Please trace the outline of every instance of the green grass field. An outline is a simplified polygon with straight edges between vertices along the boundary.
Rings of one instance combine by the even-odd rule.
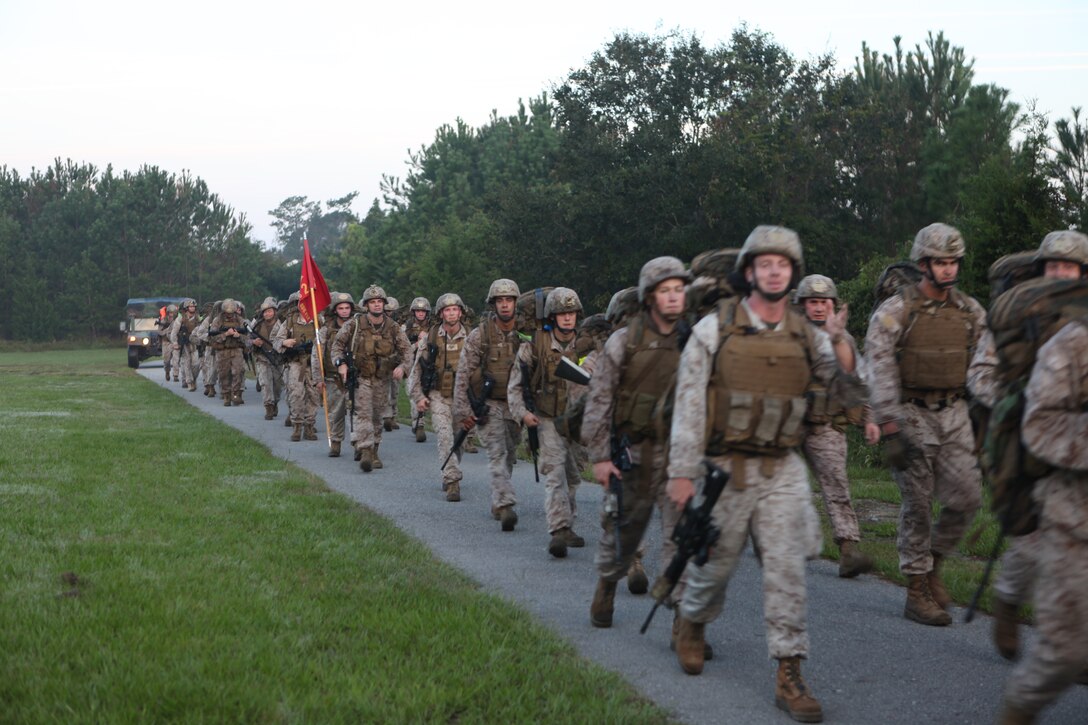
[[[322,483],[126,368],[123,349],[0,352],[0,402],[4,441],[0,456],[0,719],[7,722],[589,722],[667,722],[667,714],[642,698],[620,678],[578,658],[572,649],[514,606],[480,589],[381,518],[325,488]]]

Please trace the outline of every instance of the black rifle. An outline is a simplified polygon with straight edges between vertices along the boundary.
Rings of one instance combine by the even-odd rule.
[[[677,550],[662,576],[655,583],[651,591],[655,603],[640,630],[641,635],[645,633],[658,607],[666,601],[679,581],[690,559],[698,566],[702,566],[708,559],[711,547],[715,545],[721,533],[712,520],[713,508],[729,480],[728,474],[708,460],[704,460],[707,471],[702,491],[702,502],[696,507],[694,496],[688,500],[670,538],[677,546]]]
[[[349,431],[353,433],[353,429],[355,410],[355,394],[357,387],[357,381],[356,370],[354,365],[353,352],[349,349],[344,352],[341,361],[342,363],[347,365],[346,386],[349,403]]]
[[[428,342],[425,352],[420,354],[417,360],[421,370],[420,379],[420,385],[423,396],[427,397],[437,384],[437,372],[435,366],[435,358],[437,354],[437,345]],[[412,426],[412,432],[417,432],[423,424],[423,419],[426,411],[418,411]]]
[[[273,367],[278,369],[282,364],[282,356],[275,351],[272,341],[271,341],[263,335],[259,333],[256,329],[251,327],[247,330],[252,339],[259,339],[265,344],[258,347],[267,360]]]
[[[495,384],[494,378],[485,373],[483,380],[481,392],[478,398],[472,393],[471,385],[468,389],[469,402],[477,426],[485,426],[488,420],[488,413],[487,402],[493,391]],[[444,469],[453,455],[460,452],[462,446],[471,429],[462,428],[457,434],[450,452],[440,468]]]
[[[312,340],[307,342],[298,343],[293,347],[287,348],[283,355],[285,362],[292,362],[301,358],[304,356],[308,357],[312,351],[314,344]]]
[[[611,474],[608,485],[608,495],[605,505],[605,510],[613,524],[613,531],[616,541],[616,555],[618,561],[622,558],[622,549],[620,531],[622,525],[623,509],[623,483],[620,477]],[[614,466],[622,472],[626,473],[632,469],[629,446],[629,440],[627,434],[617,437],[614,429],[611,436],[611,459]]]
[[[522,392],[524,405],[528,412],[535,415],[535,406],[531,389],[531,377],[527,363],[521,362],[520,366],[522,374]],[[539,483],[538,459],[540,447],[538,430],[536,426],[526,426],[529,449],[533,463],[535,481]]]

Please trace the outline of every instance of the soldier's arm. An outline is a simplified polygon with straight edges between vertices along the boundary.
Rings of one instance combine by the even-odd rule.
[[[705,431],[707,416],[707,391],[713,360],[719,341],[717,314],[706,316],[697,323],[682,353],[678,369],[673,418],[670,436],[668,475],[670,479],[696,479],[700,474],[700,464],[706,448]]]
[[[895,351],[903,329],[904,304],[902,298],[896,295],[883,302],[871,317],[866,337],[866,364],[868,368],[871,405],[875,422],[879,425],[896,422],[902,419],[903,413],[900,401],[900,373]]]
[[[595,356],[595,366],[588,389],[582,427],[582,442],[587,448],[592,463],[611,460],[611,427],[615,405],[615,397],[619,383],[620,369],[625,349],[628,330],[624,328],[611,335],[601,353]]]
[[[274,349],[279,353],[283,353],[285,350],[283,343],[287,338],[287,326],[283,324],[279,324],[273,331],[271,339]]]
[[[997,401],[1000,386],[996,375],[997,359],[995,342],[991,331],[987,328],[982,332],[968,369],[967,380],[967,387],[974,398],[988,408],[993,408]]]
[[[1032,454],[1049,464],[1064,469],[1088,472],[1088,412],[1085,397],[1088,392],[1088,326],[1072,323],[1067,325],[1040,349],[1025,392],[1026,405],[1021,432],[1022,442]]]
[[[416,364],[411,367],[411,371],[407,377],[407,393],[414,409],[418,405],[423,396],[421,380],[422,374],[422,365]]]
[[[330,357],[333,361],[343,358],[345,351],[350,343],[351,337],[354,333],[356,321],[351,319],[341,327],[331,344]]]
[[[324,382],[321,366],[323,364],[318,353],[320,348],[315,344],[311,350],[310,371],[312,380],[315,384]],[[327,343],[327,338],[328,328],[324,327],[320,327],[317,334],[317,340],[321,343],[322,349]]]
[[[523,386],[528,385],[530,381],[523,381],[521,363],[525,363],[531,372],[533,367],[532,344],[524,341],[520,346],[508,380],[508,403],[512,417],[518,421],[522,421],[527,413],[523,398]]]
[[[468,384],[471,377],[481,365],[481,335],[478,327],[470,332],[462,351],[455,380],[452,411],[455,424],[472,416],[468,400]]]
[[[399,362],[397,369],[401,370],[401,377],[406,376],[413,365],[413,358],[411,354],[411,346],[403,330],[398,329],[396,334],[395,343],[396,352]]]

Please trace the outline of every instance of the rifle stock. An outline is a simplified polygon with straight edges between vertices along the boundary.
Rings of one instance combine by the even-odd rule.
[[[622,558],[621,528],[623,524],[623,483],[620,477],[613,475],[609,477],[609,499],[605,506],[613,525],[613,532],[616,540],[615,544],[617,561]],[[629,472],[632,467],[629,446],[629,440],[626,434],[618,438],[614,429],[611,436],[612,458],[613,465],[624,473]]]
[[[487,424],[487,402],[493,391],[495,384],[494,378],[485,373],[480,395],[477,399],[469,387],[468,392],[472,412],[477,422],[477,427]],[[470,431],[462,427],[456,437],[449,453],[439,469],[443,469],[447,466],[450,459],[455,453],[460,454],[461,448]]]
[[[536,411],[531,389],[531,377],[527,363],[521,362],[520,366],[522,377],[521,381],[523,402],[527,411],[535,415]],[[533,462],[535,481],[539,483],[538,457],[540,448],[539,437],[539,432],[536,426],[526,426],[528,443],[531,457]]]

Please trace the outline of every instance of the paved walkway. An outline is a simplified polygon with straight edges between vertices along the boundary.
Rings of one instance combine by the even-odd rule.
[[[791,723],[773,703],[774,664],[768,658],[764,634],[759,571],[753,555],[747,551],[731,583],[725,615],[706,629],[716,655],[699,678],[683,675],[669,646],[671,612],[661,608],[645,637],[637,632],[651,605],[648,595],[632,596],[619,584],[613,629],[601,630],[590,626],[588,610],[597,578],[592,562],[599,533],[600,488],[584,482],[578,494],[578,532],[588,540],[585,549],[571,549],[567,559],[557,561],[547,554],[548,535],[543,516],[543,485],[534,482],[531,464],[519,463],[514,472],[520,521],[515,532],[503,534],[489,512],[489,490],[485,454],[465,455],[461,503],[446,503],[441,492],[433,433],[420,445],[406,426],[385,435],[380,452],[385,469],[362,475],[350,455],[328,459],[321,412],[318,416],[319,441],[291,443],[282,419],[263,421],[263,407],[249,380],[245,406],[230,407],[173,383],[166,387],[193,405],[268,446],[273,455],[294,462],[324,479],[333,489],[382,514],[485,587],[523,607],[570,642],[583,656],[619,673],[646,695],[687,723]],[[991,619],[983,615],[967,626],[960,610],[950,628],[929,628],[903,619],[904,589],[871,576],[840,581],[835,564],[819,560],[809,564],[809,628],[813,647],[803,673],[824,707],[825,723],[993,723],[1010,665],[997,655],[989,640]],[[1042,720],[1045,724],[1088,724],[1088,686],[1072,688]],[[156,384],[164,385],[162,368],[140,368],[138,372]],[[659,541],[656,536],[646,557],[652,581]]]

